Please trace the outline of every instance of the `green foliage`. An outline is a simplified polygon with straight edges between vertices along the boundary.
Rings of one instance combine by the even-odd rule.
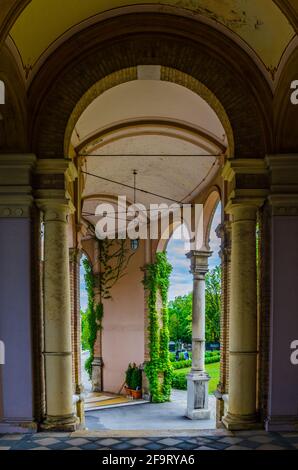
[[[145,367],[145,372],[149,380],[150,390],[153,402],[162,402],[169,401],[171,392],[172,373],[172,369],[168,347],[169,339],[169,320],[168,315],[167,300],[169,285],[169,280],[172,268],[168,261],[165,253],[156,253],[156,262],[147,266],[146,274],[144,282],[144,285],[148,292],[147,302],[149,319],[149,340],[150,360]],[[158,295],[160,295],[162,305],[161,310],[161,321],[160,323],[157,308]]]
[[[172,387],[179,390],[187,390],[187,380],[185,371],[182,373],[174,372],[172,382]]]
[[[169,302],[169,326],[170,336],[171,340],[176,342],[181,341],[184,343],[190,343],[192,340],[191,329],[191,325],[190,321],[192,309],[192,294],[176,297],[175,300]]]
[[[191,352],[189,353],[190,359],[185,361],[183,353],[180,354],[180,358],[177,362],[175,358],[175,353],[170,353],[170,360],[174,369],[178,369],[182,368],[181,364],[187,363],[189,362],[191,363],[192,354]],[[216,350],[214,351],[206,351],[205,354],[205,364],[216,362],[220,360],[220,351]]]
[[[128,388],[131,388],[132,379],[133,369],[134,365],[133,364],[129,364],[128,369],[126,371],[126,384]]]
[[[140,368],[135,365],[137,364],[129,364],[128,368],[126,372],[126,383],[127,387],[133,390],[140,390],[142,386],[142,372]]]
[[[172,366],[174,370],[177,370],[189,367],[191,367],[192,363],[192,360],[190,359],[188,360],[183,360],[172,363]],[[220,353],[219,351],[214,354],[205,356],[205,364],[209,364],[219,362],[220,360]]]
[[[172,366],[174,370],[176,370],[189,367],[192,365],[192,360],[190,359],[188,360],[182,360],[172,363]]]
[[[131,386],[130,388],[134,390],[140,390],[142,386],[142,373],[140,369],[136,367],[133,370],[131,380]]]
[[[87,293],[88,299],[88,303],[86,315],[85,333],[87,329],[88,337],[84,338],[87,348],[90,354],[88,359],[86,360],[85,367],[90,379],[92,374],[92,363],[94,359],[94,346],[97,336],[98,326],[96,320],[96,316],[94,295],[94,291],[95,283],[93,274],[92,267],[86,257],[83,261],[83,265],[85,270],[85,282]],[[84,331],[82,328],[82,332]]]
[[[206,278],[206,288],[205,292],[206,300],[206,341],[211,342],[216,342],[220,340],[220,320],[221,298],[221,269],[219,265],[212,270],[207,273]]]
[[[216,363],[208,364],[206,367],[206,371],[210,377],[209,386],[209,393],[213,393],[216,390],[219,379],[220,364],[218,360]],[[183,390],[187,390],[187,375],[190,371],[190,368],[185,368],[175,371],[174,370],[172,384],[173,388]]]
[[[85,312],[81,310],[81,340],[82,348],[84,351],[89,349],[89,327],[87,311]]]
[[[206,274],[206,280],[205,299],[206,305],[205,309],[206,319],[206,341],[211,342],[219,341],[220,337],[220,317],[221,295],[221,270],[219,265]],[[170,339],[175,342],[180,341],[187,343],[191,343],[192,331],[192,292],[187,295],[176,297],[173,301],[169,302],[169,319]]]

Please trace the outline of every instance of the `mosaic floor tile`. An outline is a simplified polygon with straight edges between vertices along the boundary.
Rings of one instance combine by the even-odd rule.
[[[213,435],[184,436],[155,437],[151,436],[145,437],[138,437],[137,434],[133,437],[101,438],[90,433],[81,437],[67,433],[62,434],[56,433],[50,433],[30,435],[8,435],[6,434],[0,435],[0,450],[110,450],[148,450],[152,451],[159,450],[252,450],[267,450],[298,449],[298,442],[297,433],[293,434],[285,433],[274,433],[244,431],[242,432],[235,432],[232,436],[219,434]]]

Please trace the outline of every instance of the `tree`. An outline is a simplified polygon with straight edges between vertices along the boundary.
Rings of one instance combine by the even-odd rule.
[[[89,346],[89,334],[90,334],[89,330],[88,315],[88,311],[85,312],[81,310],[81,342],[83,351],[88,350]]]
[[[170,340],[176,342],[180,340],[187,343],[191,342],[191,328],[189,328],[189,318],[191,318],[192,306],[192,294],[190,293],[183,296],[179,296],[169,303],[168,309],[169,313],[169,322]]]
[[[206,322],[206,342],[217,342],[220,338],[220,319],[221,297],[221,269],[219,265],[207,273],[206,278],[205,298],[206,298],[205,314]],[[169,303],[169,319],[170,339],[176,342],[181,339],[184,342],[191,342],[192,336],[192,292],[186,295],[177,297]]]
[[[206,300],[206,306],[205,310],[206,318],[206,341],[211,342],[215,342],[219,341],[220,337],[220,320],[221,298],[221,269],[219,265],[212,270],[209,271],[206,276],[206,288],[205,292]]]

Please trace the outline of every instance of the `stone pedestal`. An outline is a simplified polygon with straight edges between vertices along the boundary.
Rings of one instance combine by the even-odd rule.
[[[92,392],[102,392],[103,390],[103,369],[102,371],[103,365],[103,361],[101,357],[94,357],[94,359],[92,363]]]
[[[187,377],[187,407],[186,416],[191,419],[203,419],[207,420],[210,419],[210,411],[208,407],[208,386],[210,378],[208,374],[204,372],[191,372]]]

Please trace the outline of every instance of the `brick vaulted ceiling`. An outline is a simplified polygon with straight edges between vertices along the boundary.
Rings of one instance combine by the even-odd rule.
[[[154,0],[147,2],[136,0],[62,0],[36,0],[15,2],[7,0],[2,0],[4,7],[8,8],[9,3],[16,4],[6,19],[6,26],[12,21],[13,13],[20,15],[10,29],[9,40],[19,58],[27,78],[42,60],[69,36],[104,17],[127,12],[132,8],[158,8],[161,12],[165,11],[182,14],[191,16],[210,23],[235,39],[262,64],[273,78],[285,52],[295,37],[295,10],[298,0],[220,0],[170,0],[166,1]],[[26,7],[21,10],[22,3]]]

